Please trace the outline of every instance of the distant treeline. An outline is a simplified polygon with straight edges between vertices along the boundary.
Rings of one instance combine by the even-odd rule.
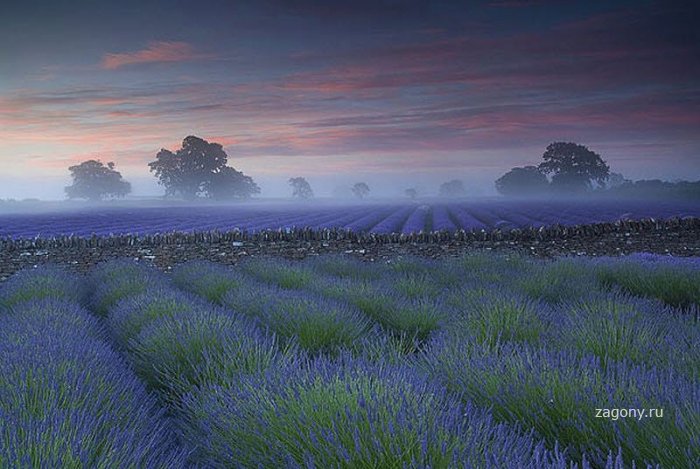
[[[617,186],[601,189],[594,191],[597,194],[614,197],[655,198],[663,197],[664,198],[700,199],[700,181],[691,182],[687,181],[669,182],[655,179],[651,180],[627,181]]]
[[[571,142],[553,142],[547,146],[540,164],[513,168],[495,181],[495,189],[502,195],[512,197],[574,197],[603,195],[621,197],[653,197],[693,199],[700,199],[700,182],[667,182],[659,180],[629,181],[619,173],[614,173],[600,155],[582,145]],[[177,151],[161,149],[148,167],[165,189],[165,196],[192,201],[201,198],[220,200],[248,199],[262,191],[252,178],[228,165],[228,157],[221,144],[210,142],[195,136],[187,136]],[[131,191],[131,184],[117,171],[114,162],[103,163],[99,160],[88,160],[68,168],[74,183],[64,189],[68,198],[86,199],[96,201],[127,196]],[[440,185],[437,196],[444,198],[464,198],[470,193],[461,179],[453,179]],[[313,189],[303,176],[289,178],[293,198],[305,200],[315,197]],[[333,195],[340,196],[352,195],[359,199],[365,199],[372,191],[366,182],[357,183]],[[420,193],[414,186],[402,191],[407,198],[416,199]]]
[[[547,147],[543,155],[543,161],[536,166],[515,167],[495,181],[495,186],[499,194],[512,197],[585,196],[601,196],[642,198],[651,197],[694,199],[700,198],[700,181],[692,182],[685,181],[669,182],[658,180],[648,180],[632,181],[624,178],[622,174],[611,172],[609,167],[600,155],[590,150],[585,146],[570,142],[554,142]]]

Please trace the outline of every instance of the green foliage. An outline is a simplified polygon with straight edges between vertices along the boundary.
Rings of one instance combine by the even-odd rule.
[[[654,301],[644,300],[619,293],[592,295],[591,297],[558,307],[555,313],[562,318],[561,332],[554,337],[551,345],[564,349],[574,349],[580,351],[582,355],[593,354],[600,359],[602,366],[621,361],[662,369],[674,369],[692,379],[700,379],[700,355],[694,352],[700,344],[700,323],[690,321],[685,317],[676,314],[669,308],[665,310]]]
[[[255,317],[281,337],[289,339],[311,353],[324,353],[335,354],[342,348],[352,348],[371,330],[371,322],[358,311],[346,304],[307,294],[286,291],[251,282],[249,288],[231,292],[223,297],[223,303],[233,311]]]
[[[127,346],[130,340],[136,337],[144,327],[157,319],[188,313],[193,314],[201,310],[204,306],[197,307],[183,296],[175,295],[170,290],[157,290],[124,298],[115,307],[111,308],[107,321],[114,337],[121,346]]]
[[[656,298],[672,306],[679,308],[689,308],[693,305],[700,308],[700,269],[688,267],[681,265],[644,265],[634,262],[621,262],[615,264],[601,265],[597,270],[597,278],[602,285],[608,288],[617,286],[634,295]]]
[[[551,304],[555,304],[565,301],[572,301],[583,297],[598,289],[592,269],[584,261],[573,259],[562,259],[535,266],[519,278],[516,282],[515,288],[534,298],[543,300]]]
[[[392,282],[392,288],[400,295],[410,299],[433,298],[437,298],[444,290],[434,279],[431,274],[420,274],[418,275],[397,275]]]
[[[358,308],[365,314],[386,328],[399,334],[403,334],[421,341],[427,339],[433,331],[437,330],[446,316],[446,312],[443,306],[438,300],[423,298],[412,300],[395,297],[385,290],[378,289],[366,284],[359,283],[351,286],[342,295],[343,299]]]
[[[135,370],[150,387],[163,393],[167,399],[172,399],[196,386],[210,381],[213,376],[231,376],[226,370],[235,370],[239,373],[259,371],[269,364],[276,354],[275,347],[261,347],[253,330],[247,330],[234,318],[225,314],[213,312],[187,313],[162,318],[153,322],[128,343],[128,350],[132,354]],[[213,361],[219,366],[212,366]]]
[[[459,286],[465,284],[477,284],[485,286],[491,286],[497,284],[509,284],[515,278],[522,278],[528,276],[531,269],[537,267],[534,263],[517,254],[502,254],[483,252],[476,252],[445,261],[437,271],[439,273],[445,272],[449,274],[449,286]]]
[[[334,353],[340,348],[350,348],[371,329],[369,321],[358,318],[348,318],[352,313],[339,305],[333,305],[329,302],[320,303],[301,301],[283,301],[279,304],[275,305],[268,314],[270,323],[278,325],[274,329],[281,335],[292,336],[296,338],[301,347],[311,352],[325,352]]]
[[[698,451],[691,449],[694,432],[700,428],[700,414],[693,410],[694,404],[687,400],[687,393],[694,393],[692,383],[668,373],[631,367],[619,362],[610,363],[605,367],[590,357],[579,357],[568,352],[551,352],[545,349],[509,344],[483,347],[459,337],[425,353],[425,370],[447,383],[450,388],[477,404],[491,407],[496,419],[518,422],[527,428],[531,427],[552,446],[557,442],[567,448],[576,461],[586,456],[602,465],[608,454],[621,448],[625,460],[658,461],[664,467],[685,466],[700,457]],[[665,409],[665,417],[641,420],[633,418],[613,421],[595,416],[598,408]]]
[[[263,376],[246,377],[233,385],[209,388],[187,398],[183,406],[184,413],[188,416],[188,427],[201,429],[207,443],[203,449],[204,459],[215,466],[228,466],[233,461],[245,467],[295,466],[349,468],[453,467],[463,464],[467,467],[486,466],[487,454],[501,445],[510,443],[511,434],[497,431],[473,409],[463,407],[443,391],[418,380],[401,368],[394,370],[385,367],[348,363],[339,367],[324,361],[307,364],[300,363]],[[460,425],[451,412],[458,412]]]
[[[367,263],[355,258],[337,255],[323,255],[306,262],[316,272],[342,278],[347,278],[357,280],[376,280],[381,277],[384,269],[378,265],[368,266]]]
[[[51,298],[72,301],[80,303],[84,300],[85,290],[81,284],[82,278],[76,275],[71,275],[57,267],[49,266],[43,266],[35,270],[19,272],[0,287],[0,308],[12,308],[28,300]]]
[[[307,268],[287,262],[276,261],[268,259],[253,259],[241,264],[241,270],[264,282],[275,285],[285,289],[299,289],[304,288],[311,284],[314,278],[312,271]]]
[[[109,283],[102,284],[97,288],[92,300],[93,311],[100,316],[106,316],[110,308],[114,306],[121,300],[130,296],[146,293],[152,286],[145,282],[142,278],[134,277],[121,277]]]
[[[526,298],[522,298],[494,290],[474,289],[465,289],[451,294],[447,301],[454,311],[454,317],[449,330],[465,331],[476,341],[487,346],[494,346],[500,342],[507,341],[522,342],[537,344],[547,333],[550,327],[548,323],[542,316],[543,305]]]
[[[192,261],[177,266],[173,269],[172,276],[173,282],[181,289],[195,293],[214,303],[220,304],[224,296],[230,291],[234,291],[246,287],[246,279],[239,275],[219,269],[211,270],[208,263],[197,261]]]
[[[252,259],[231,268],[207,262],[186,263],[173,270],[173,283],[202,297],[172,289],[162,275],[133,262],[112,262],[97,267],[89,277],[95,313],[107,315],[108,330],[141,379],[161,395],[189,441],[199,445],[196,462],[214,467],[265,461],[264,466],[299,464],[321,467],[412,466],[415,444],[423,445],[418,460],[442,467],[454,467],[444,451],[433,452],[432,437],[464,452],[483,428],[478,426],[458,438],[413,425],[447,401],[433,399],[433,391],[415,398],[405,381],[425,379],[448,388],[456,403],[490,408],[502,428],[532,429],[549,449],[559,448],[566,456],[559,461],[606,468],[609,455],[621,454],[617,464],[693,467],[700,458],[695,435],[699,434],[700,324],[693,316],[698,307],[699,272],[695,263],[652,257],[593,260],[580,258],[539,261],[516,255],[494,255],[483,252],[438,262],[409,256],[375,264],[341,256],[319,257],[302,263],[276,259]],[[4,284],[0,296],[16,304],[28,298],[83,298],[41,272],[31,282],[18,275]],[[665,417],[615,420],[596,417],[597,408],[664,409]],[[66,319],[59,309],[52,310],[53,324],[82,330],[87,322]],[[401,431],[383,431],[394,425],[399,403],[406,413]],[[407,372],[397,380],[384,373],[388,364]],[[7,333],[6,349],[21,345],[23,337]],[[476,467],[486,467],[495,460],[476,458]],[[40,319],[39,304],[34,309],[21,306]],[[467,414],[459,413],[453,422],[462,423]],[[485,457],[485,446],[471,452]],[[359,405],[366,392],[368,406]],[[361,368],[345,367],[355,360]],[[104,321],[85,315],[97,325]]]

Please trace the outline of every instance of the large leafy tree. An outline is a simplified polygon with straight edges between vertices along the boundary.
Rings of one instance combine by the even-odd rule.
[[[495,181],[495,185],[498,192],[504,195],[513,196],[530,196],[545,193],[549,186],[549,182],[544,174],[535,166],[514,167],[511,170]]]
[[[125,181],[120,173],[116,170],[113,162],[109,162],[105,165],[99,160],[88,160],[76,165],[72,166],[68,168],[71,174],[73,181],[73,185],[65,187],[66,196],[71,199],[78,198],[82,198],[95,201],[110,197],[121,197],[125,196],[131,192],[131,186],[129,182]]]
[[[180,195],[187,200],[192,200],[201,195],[216,199],[234,197],[245,198],[261,191],[250,177],[227,166],[227,156],[221,144],[210,142],[195,136],[188,136],[183,140],[182,147],[175,152],[163,148],[156,156],[156,160],[149,163],[150,171],[154,173],[166,190],[166,196]]]
[[[218,171],[211,175],[211,179],[204,186],[204,191],[208,197],[218,200],[243,199],[250,198],[252,195],[260,193],[260,189],[250,176],[247,176],[231,167],[225,166]]]
[[[456,179],[444,183],[440,185],[439,192],[440,197],[457,197],[466,195],[466,190],[463,181]]]
[[[357,198],[362,199],[368,195],[370,191],[370,189],[368,185],[364,182],[359,182],[354,184],[351,190],[352,192]]]
[[[302,177],[289,178],[289,183],[293,190],[292,196],[297,198],[304,199],[309,199],[314,197],[313,191],[310,185],[306,179]]]
[[[579,144],[568,142],[556,142],[549,144],[543,155],[543,161],[538,167],[543,173],[552,176],[551,182],[552,188],[566,192],[582,192],[592,188],[592,183],[596,182],[600,185],[604,184],[609,174],[609,167],[600,155]]]

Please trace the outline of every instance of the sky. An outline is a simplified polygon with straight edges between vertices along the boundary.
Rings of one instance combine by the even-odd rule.
[[[397,195],[410,186],[429,196],[445,179],[463,179],[472,194],[491,195],[495,179],[513,167],[539,163],[546,146],[553,141],[572,141],[585,145],[630,179],[700,180],[700,9],[697,2],[651,1],[599,1],[573,2],[540,0],[444,1],[353,0],[154,1],[21,0],[3,1],[0,25],[0,197],[63,199],[63,187],[71,183],[67,167],[88,159],[112,161],[134,188],[134,195],[154,195],[163,193],[147,166],[161,148],[176,150],[190,134],[224,145],[231,165],[256,179],[265,196],[289,196],[288,177],[305,176],[320,196],[360,180],[367,181],[376,195]]]

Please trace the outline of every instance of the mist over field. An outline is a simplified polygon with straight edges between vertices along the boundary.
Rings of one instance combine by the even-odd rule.
[[[374,174],[370,173],[342,174],[327,176],[306,177],[318,198],[345,200],[354,198],[349,188],[357,181],[366,181],[372,189],[371,198],[406,200],[405,189],[411,187],[416,188],[419,197],[437,196],[440,184],[449,179],[449,176],[411,172],[403,174]],[[0,199],[18,199],[35,198],[48,201],[66,200],[64,189],[71,182],[67,170],[66,175],[47,178],[9,178],[0,176]],[[263,176],[254,178],[261,188],[261,193],[255,197],[259,199],[272,198],[291,198],[291,190],[288,183],[289,176]],[[155,178],[143,175],[131,177],[124,171],[124,176],[132,185],[132,192],[129,198],[162,198],[163,190]],[[497,196],[493,181],[499,173],[488,170],[481,178],[469,173],[464,179],[468,196]]]

